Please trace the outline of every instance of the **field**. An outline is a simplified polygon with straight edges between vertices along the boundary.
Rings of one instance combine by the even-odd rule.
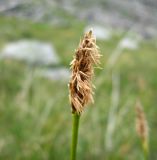
[[[115,33],[111,40],[107,41],[96,41],[99,47],[102,55],[101,62],[101,69],[95,69],[96,73],[93,82],[96,86],[94,98],[95,103],[87,107],[85,111],[81,116],[78,147],[78,159],[83,160],[142,160],[142,151],[140,141],[135,130],[135,103],[139,98],[143,106],[149,125],[150,151],[150,159],[153,160],[157,159],[157,140],[156,136],[157,130],[157,121],[156,117],[157,113],[157,77],[156,73],[157,67],[157,56],[156,52],[157,48],[157,40],[142,40],[137,50],[121,50],[119,55],[114,63],[110,63],[116,53],[116,49],[119,42],[126,35],[125,31],[120,34]],[[29,76],[31,72],[26,64],[16,61],[6,60],[0,62],[0,159],[5,160],[69,160],[71,133],[71,110],[68,97],[68,83],[61,81],[55,81],[34,76],[30,83]],[[3,47],[6,43],[22,39],[36,39],[48,42],[54,45],[61,60],[60,66],[69,68],[69,64],[72,59],[74,52],[78,45],[79,41],[83,34],[85,23],[76,21],[73,19],[67,24],[60,27],[56,25],[49,25],[42,23],[36,23],[26,20],[18,20],[14,18],[10,18],[0,17],[0,47]]]

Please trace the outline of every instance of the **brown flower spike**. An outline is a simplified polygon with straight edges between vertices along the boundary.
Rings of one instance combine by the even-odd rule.
[[[93,92],[92,90],[93,86],[91,81],[94,73],[94,71],[93,64],[98,65],[99,63],[100,56],[99,52],[98,47],[96,44],[96,40],[93,34],[91,29],[89,32],[85,34],[83,40],[81,40],[78,48],[75,52],[75,55],[73,60],[71,63],[71,68],[72,72],[71,79],[69,84],[69,88],[70,96],[69,94],[72,110],[73,113],[81,114],[86,104],[93,102],[94,102],[93,97]]]
[[[143,110],[141,103],[138,101],[136,104],[136,130],[138,135],[142,140],[142,141],[146,142],[148,139],[148,126],[144,111]]]

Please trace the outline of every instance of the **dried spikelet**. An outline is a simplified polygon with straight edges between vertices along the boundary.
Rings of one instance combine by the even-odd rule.
[[[143,110],[142,106],[139,100],[138,103],[137,101],[135,108],[136,106],[136,129],[137,133],[142,140],[143,142],[147,142],[148,140],[148,126],[144,111]]]
[[[86,104],[93,102],[94,102],[93,97],[93,92],[92,90],[93,86],[91,80],[94,73],[93,65],[95,64],[98,65],[100,56],[97,45],[96,44],[96,40],[93,35],[91,29],[89,32],[85,34],[83,40],[81,40],[78,48],[75,52],[75,55],[73,61],[71,62],[71,66],[72,74],[71,79],[69,83],[69,90],[70,94],[69,96],[72,108],[72,112],[80,114],[83,110]]]

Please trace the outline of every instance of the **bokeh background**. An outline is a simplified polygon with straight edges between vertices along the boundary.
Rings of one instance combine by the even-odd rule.
[[[157,159],[157,121],[156,117],[157,113],[157,62],[157,0],[96,0],[4,0],[0,0],[0,160],[69,160],[71,137],[71,111],[68,96],[68,83],[70,75],[69,63],[72,59],[80,39],[86,31],[92,28],[97,38],[97,43],[100,49],[102,55],[101,62],[101,69],[95,69],[96,73],[93,82],[96,86],[94,98],[96,103],[89,106],[81,116],[78,149],[78,159],[83,160],[142,160],[142,151],[140,141],[135,129],[135,104],[137,100],[140,100],[144,109],[149,126],[150,159],[153,160]]]

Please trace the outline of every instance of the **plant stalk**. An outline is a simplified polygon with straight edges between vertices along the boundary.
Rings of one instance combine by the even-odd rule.
[[[144,155],[144,160],[149,160],[149,149],[148,140],[147,142],[146,140],[142,142],[142,146]]]
[[[73,120],[72,124],[73,122],[72,127],[72,135],[71,150],[71,160],[76,160],[77,152],[77,147],[78,137],[79,123],[80,115],[76,113],[72,113],[72,118],[73,118],[72,122]]]

